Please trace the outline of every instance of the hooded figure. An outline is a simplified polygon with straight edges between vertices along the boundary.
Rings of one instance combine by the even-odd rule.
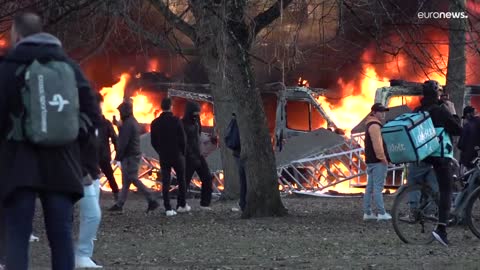
[[[122,123],[121,127],[119,129],[119,136],[118,140],[117,151],[115,159],[117,161],[122,161],[123,158],[127,156],[141,156],[140,143],[140,129],[139,125],[137,121],[133,115],[133,106],[131,103],[127,103],[123,102],[123,103],[119,105],[117,109],[118,109]]]
[[[210,206],[212,190],[212,176],[208,167],[208,165],[204,157],[201,153],[199,140],[201,132],[200,113],[200,104],[193,102],[187,102],[185,109],[184,115],[182,120],[187,140],[186,159],[186,172],[185,176],[186,182],[186,186],[189,187],[192,176],[196,171],[199,176],[202,183],[201,192],[201,198],[200,205],[202,210],[211,210]]]
[[[122,211],[124,205],[126,201],[130,186],[132,183],[143,195],[148,203],[147,212],[155,210],[159,206],[158,202],[154,199],[153,195],[143,183],[139,180],[138,175],[142,154],[140,148],[140,127],[133,115],[133,104],[129,102],[124,101],[118,108],[122,122],[122,124],[119,130],[118,145],[115,160],[117,164],[120,164],[122,175],[122,188],[117,201],[108,211]]]
[[[453,177],[450,167],[450,159],[445,157],[430,157],[425,158],[425,162],[432,164],[435,172],[440,193],[439,212],[439,220],[438,225],[432,235],[442,244],[446,246],[448,245],[446,227],[450,209]],[[431,80],[424,82],[423,89],[423,98],[421,101],[421,106],[415,109],[414,112],[423,111],[427,111],[430,115],[435,128],[444,128],[445,132],[452,136],[459,136],[463,130],[458,120],[442,105],[439,99],[439,90],[440,88],[438,82]]]

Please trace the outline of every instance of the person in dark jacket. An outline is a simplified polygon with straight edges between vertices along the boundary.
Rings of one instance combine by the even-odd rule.
[[[156,209],[159,205],[153,195],[143,183],[138,179],[138,173],[141,160],[140,141],[140,128],[138,123],[133,114],[133,104],[129,102],[123,102],[118,108],[122,122],[120,128],[116,156],[114,162],[121,167],[122,177],[122,188],[117,202],[108,211],[122,211],[124,205],[126,201],[130,186],[132,183],[143,194],[148,203],[147,213]]]
[[[201,189],[201,193],[200,208],[203,210],[211,210],[210,206],[212,194],[212,183],[213,177],[206,161],[200,150],[199,140],[201,132],[200,113],[200,107],[198,103],[188,101],[186,105],[184,115],[182,119],[187,140],[186,159],[186,175],[185,173],[187,187],[189,187],[192,177],[196,171],[199,176],[202,184]]]
[[[0,67],[0,88],[2,92],[0,96],[0,138],[2,145],[0,149],[0,201],[4,204],[6,228],[6,269],[27,269],[29,260],[28,255],[30,235],[32,231],[32,221],[35,209],[35,203],[37,196],[41,199],[47,233],[51,249],[52,263],[52,269],[74,269],[74,252],[72,234],[73,206],[83,195],[82,174],[79,145],[77,140],[65,146],[53,147],[41,147],[25,141],[15,141],[6,139],[12,127],[10,115],[19,115],[23,108],[20,91],[25,82],[16,73],[21,66],[30,64],[36,59],[64,61],[70,64],[75,73],[79,97],[80,112],[86,114],[94,124],[98,124],[100,120],[100,112],[95,100],[93,91],[77,65],[63,51],[61,42],[53,35],[42,32],[42,20],[38,15],[30,13],[22,13],[14,17],[11,32],[13,48],[6,56]]]
[[[170,188],[171,169],[175,169],[178,186],[177,205],[177,212],[188,212],[192,209],[186,202],[185,162],[186,142],[185,134],[182,122],[172,114],[172,103],[170,98],[166,98],[162,100],[161,107],[163,111],[160,116],[151,123],[151,144],[159,156],[162,175],[162,190],[165,210],[167,216],[172,216],[176,215],[170,204],[169,192]]]
[[[113,145],[116,152],[117,150],[117,135],[115,131],[111,122],[102,115],[102,120],[100,125],[98,129],[98,139],[99,161],[99,165],[101,170],[107,179],[115,200],[116,202],[118,199],[119,189],[115,179],[113,170],[111,164],[111,157],[110,140]],[[102,107],[103,97],[99,92],[97,98],[100,103],[100,107]]]
[[[439,220],[437,228],[433,232],[434,237],[443,245],[448,246],[448,242],[446,229],[447,221],[449,217],[453,179],[452,173],[450,169],[450,158],[444,157],[431,157],[427,157],[424,161],[433,165],[437,180],[440,194],[439,211]],[[427,111],[430,115],[435,128],[441,127],[444,128],[445,132],[451,136],[459,136],[463,130],[460,124],[452,114],[442,105],[439,99],[439,86],[438,81],[430,80],[423,83],[423,96],[420,107],[416,108],[414,112],[423,111]]]
[[[465,121],[461,135],[457,146],[461,150],[460,159],[460,163],[468,169],[472,169],[474,165],[472,162],[477,156],[477,152],[474,147],[480,147],[480,117],[476,116],[475,109],[471,106],[466,106],[463,111],[463,115],[462,117]]]
[[[237,166],[240,185],[240,197],[238,205],[239,209],[235,207],[231,211],[244,211],[246,206],[247,186],[246,174],[245,169],[245,159],[241,157],[241,145],[239,128],[237,122],[235,113],[232,113],[232,118],[227,129],[227,133],[225,138],[225,142],[226,146],[232,150]]]

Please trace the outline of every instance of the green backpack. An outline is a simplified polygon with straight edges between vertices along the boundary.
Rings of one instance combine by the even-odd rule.
[[[22,101],[24,108],[20,115],[11,115],[13,126],[8,138],[17,141],[28,141],[36,145],[50,147],[66,145],[76,140],[79,134],[80,120],[79,100],[77,84],[75,74],[73,69],[68,63],[60,61],[51,61],[44,63],[35,60],[28,66],[23,66],[18,69],[16,75],[24,74],[24,86],[21,90]]]

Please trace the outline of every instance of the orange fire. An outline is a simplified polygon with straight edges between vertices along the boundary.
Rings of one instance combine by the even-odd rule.
[[[118,121],[120,119],[117,107],[123,102],[125,89],[131,77],[128,73],[122,73],[119,81],[111,87],[103,87],[100,92],[104,99],[102,111],[106,118],[111,121],[115,116]],[[133,104],[133,112],[135,117],[139,123],[143,123],[150,124],[162,111],[159,104],[153,102],[154,98],[140,88],[134,91],[132,96]],[[213,126],[214,120],[212,104],[206,103],[202,103],[201,108],[201,124],[204,126]],[[148,175],[140,179],[147,187],[156,190],[161,190],[161,186],[157,181],[155,183],[156,175],[148,176]],[[117,184],[121,189],[122,180],[120,169],[115,170],[115,176]],[[153,71],[158,68],[159,62],[152,60],[149,64],[149,69]],[[105,178],[101,182],[106,184],[102,185],[102,190],[111,191],[111,190]],[[137,190],[133,185],[130,190]],[[144,168],[139,171],[145,171],[148,168]],[[193,184],[197,184],[194,180]],[[223,186],[218,188],[220,189],[224,187]]]
[[[119,120],[117,107],[123,102],[125,88],[130,78],[130,74],[124,73],[120,76],[120,81],[111,87],[106,87],[102,88],[100,92],[104,98],[104,102],[102,110],[103,113],[107,119],[112,120],[115,115]],[[155,112],[156,108],[151,102],[146,94],[142,93],[142,89],[138,89],[132,97],[133,103],[134,115],[138,122],[143,123],[151,123],[155,118]]]
[[[158,72],[159,70],[159,63],[158,59],[150,59],[148,63],[148,69],[146,69],[150,72]]]
[[[325,97],[319,97],[318,101],[326,112],[339,127],[346,130],[346,135],[349,135],[350,131],[368,114],[374,101],[376,89],[385,86],[389,86],[389,78],[399,78],[410,81],[422,82],[428,79],[437,80],[440,84],[445,85],[446,79],[444,75],[436,72],[432,72],[427,75],[411,74],[403,74],[402,70],[408,67],[409,63],[405,55],[398,55],[395,61],[390,62],[382,66],[377,66],[369,64],[364,64],[362,70],[357,74],[361,74],[358,79],[349,81],[342,78],[338,79],[337,83],[342,92],[347,95],[338,102],[332,101]],[[405,104],[413,108],[419,104],[419,97],[395,97],[390,100],[389,106],[396,106]],[[440,69],[444,69],[448,58],[448,46],[437,46],[439,51],[438,60],[436,63]],[[368,61],[371,56],[369,51],[366,51],[363,56],[363,60]]]
[[[298,82],[298,84],[296,85],[303,87],[301,86],[305,87],[309,87],[310,86],[308,80],[302,79],[302,77],[299,77]]]
[[[318,102],[323,105],[323,108],[326,112],[339,127],[339,128],[346,129],[347,135],[369,112],[375,96],[375,92],[377,88],[389,85],[388,79],[379,77],[373,67],[368,65],[364,65],[365,74],[361,80],[360,89],[361,89],[360,94],[347,96],[341,99],[341,100],[338,104],[330,103],[326,97],[319,97]],[[337,82],[346,93],[355,93],[355,82],[345,82],[341,77]]]
[[[111,87],[103,87],[100,92],[104,98],[104,103],[102,109],[103,113],[107,119],[112,120],[114,116],[119,120],[119,114],[117,108],[123,101],[125,88],[131,77],[128,73],[123,73],[120,77],[120,81]],[[141,88],[134,91],[132,98],[133,104],[134,115],[138,122],[149,124],[163,111],[160,108],[160,102],[153,102],[154,99],[150,96]],[[214,120],[212,104],[207,103],[202,103],[200,116],[202,126],[213,126]]]

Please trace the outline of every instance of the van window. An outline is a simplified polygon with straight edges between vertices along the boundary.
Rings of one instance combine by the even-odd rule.
[[[287,101],[286,110],[286,120],[287,128],[289,129],[301,131],[310,131],[315,130],[321,128],[326,128],[327,121],[322,116],[318,110],[313,105],[306,101],[297,101],[291,100]]]
[[[298,101],[288,100],[286,106],[286,125],[288,129],[303,131],[310,131],[309,116],[309,103],[304,101]]]

